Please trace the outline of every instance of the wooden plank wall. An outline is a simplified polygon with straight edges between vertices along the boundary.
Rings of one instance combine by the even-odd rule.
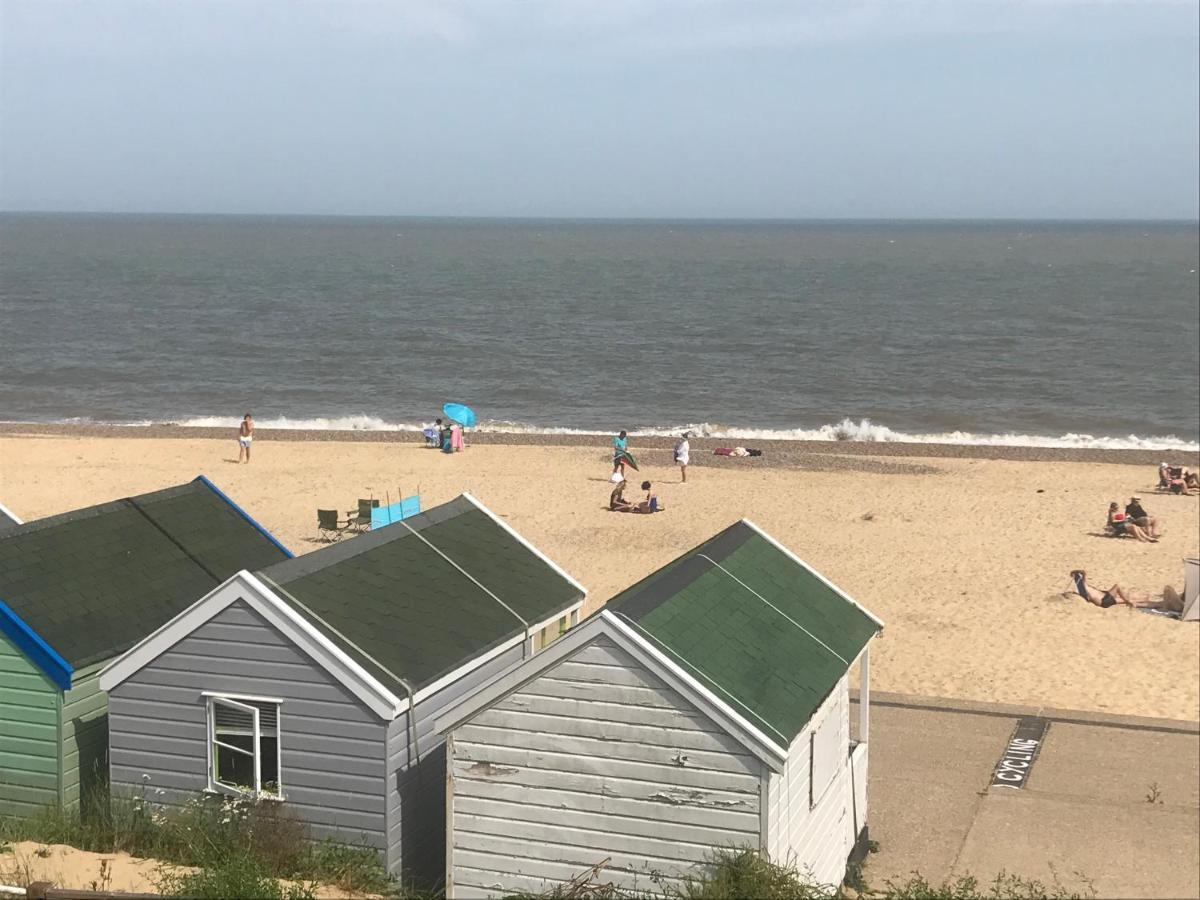
[[[64,694],[61,716],[61,743],[63,758],[63,806],[78,804],[85,792],[93,791],[107,776],[107,695],[99,689],[99,674],[102,664],[74,674],[72,689]]]
[[[599,638],[454,731],[450,759],[453,844],[450,863],[455,897],[541,891],[611,857],[603,878],[630,889],[652,887],[650,872],[676,877],[704,862],[714,846],[760,846],[760,796],[764,766],[720,727],[607,638]]]
[[[784,772],[770,775],[768,787],[767,816],[767,849],[772,859],[793,864],[822,884],[838,886],[844,876],[846,861],[850,848],[852,789],[849,774],[849,709],[847,680],[844,676],[791,746]],[[845,750],[839,757],[840,763],[831,779],[819,786],[815,805],[810,806],[809,763],[810,734],[814,728],[819,730],[818,740],[828,737]]]
[[[43,806],[59,804],[58,689],[4,634],[0,634],[0,817],[32,815]]]
[[[114,795],[143,793],[151,802],[177,806],[203,793],[207,785],[206,690],[281,699],[281,776],[285,809],[310,824],[312,836],[386,848],[385,759],[387,725],[341,684],[242,601],[237,601],[114,689],[109,698],[110,773]]]

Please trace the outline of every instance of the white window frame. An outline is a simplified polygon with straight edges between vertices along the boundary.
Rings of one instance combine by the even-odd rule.
[[[282,701],[278,699],[211,692],[202,692],[206,706],[206,743],[208,791],[265,800],[283,800],[281,734]],[[221,742],[217,739],[215,707],[217,702],[251,714],[253,725],[253,750],[252,754],[239,747]],[[276,709],[275,739],[276,747],[276,788],[274,792],[263,791],[261,777],[261,740],[263,736],[259,708],[250,703],[275,705]],[[254,766],[254,789],[250,790],[217,781],[215,746],[245,755],[252,755]]]

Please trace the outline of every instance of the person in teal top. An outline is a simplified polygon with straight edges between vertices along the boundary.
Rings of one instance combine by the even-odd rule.
[[[613,472],[619,472],[624,475],[625,464],[623,459],[623,455],[627,450],[627,431],[621,430],[618,436],[613,439]]]

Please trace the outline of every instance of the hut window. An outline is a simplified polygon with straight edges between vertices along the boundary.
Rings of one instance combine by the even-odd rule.
[[[208,696],[209,769],[209,788],[249,794],[257,797],[281,799],[279,721],[279,702],[219,696]]]

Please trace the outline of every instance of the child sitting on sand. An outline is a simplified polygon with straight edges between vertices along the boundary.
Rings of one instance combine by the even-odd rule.
[[[663,510],[664,508],[660,503],[656,493],[654,492],[650,481],[644,481],[641,485],[642,490],[646,491],[646,499],[637,505],[636,512],[649,514]]]

